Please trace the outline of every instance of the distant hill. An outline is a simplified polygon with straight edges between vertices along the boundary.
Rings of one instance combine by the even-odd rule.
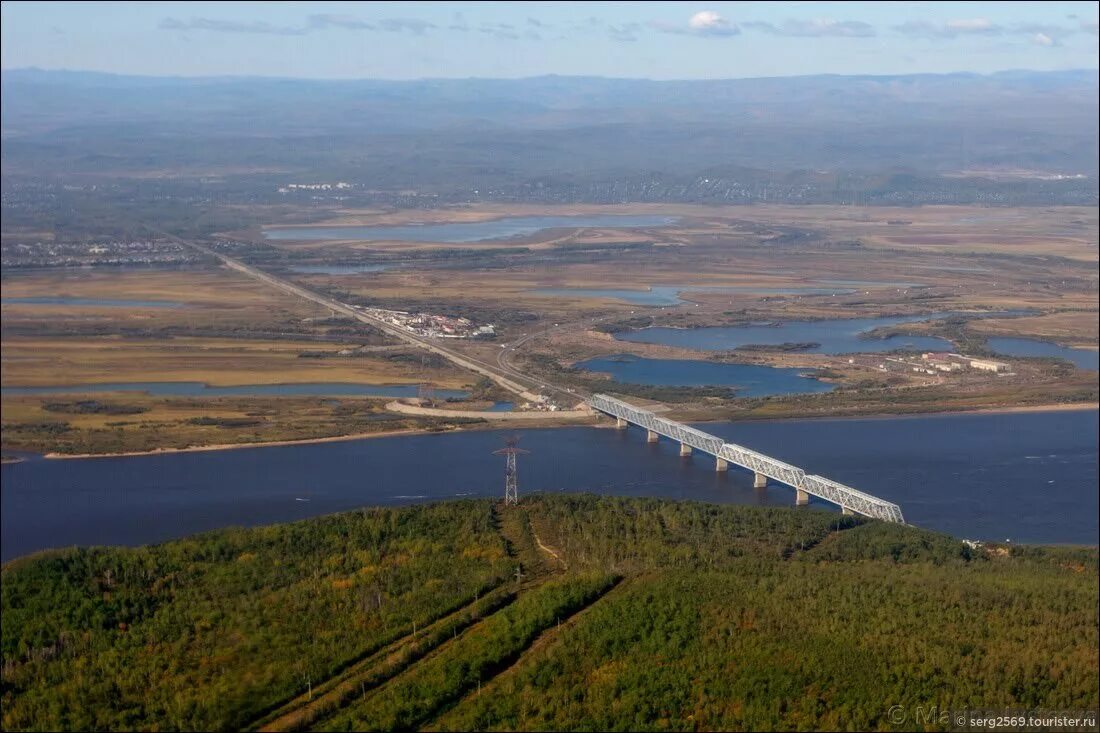
[[[905,166],[925,172],[1001,166],[1094,175],[1097,169],[1098,72],[1091,70],[1051,72],[1010,71],[989,75],[818,76],[702,81],[661,81],[550,76],[515,80],[472,79],[331,81],[257,78],[165,78],[26,69],[3,71],[1,98],[5,172],[100,170],[105,162],[125,168],[147,168],[184,144],[189,152],[177,162],[208,159],[230,164],[316,170],[352,158],[358,166],[345,166],[344,173],[378,173],[372,163],[419,168],[415,151],[466,166],[472,155],[510,177],[571,173],[577,176],[696,172],[712,164],[780,171],[811,169],[872,170]]]
[[[585,496],[531,496],[509,509],[484,500],[352,512],[280,526],[218,531],[149,548],[61,550],[17,560],[2,569],[3,729],[521,730],[917,729],[916,710],[980,708],[1097,709],[1097,549],[971,546],[944,535],[820,511]]]

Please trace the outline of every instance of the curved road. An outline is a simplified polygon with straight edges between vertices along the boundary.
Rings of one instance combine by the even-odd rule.
[[[610,314],[578,322],[573,322],[562,325],[558,325],[525,335],[509,343],[502,345],[497,356],[497,365],[500,370],[508,374],[518,377],[527,376],[512,365],[511,359],[519,348],[533,339],[569,329],[581,327],[591,327],[597,323],[617,317],[617,314]],[[553,391],[568,400],[584,399],[585,390],[575,390],[548,382],[543,382],[539,384],[549,391]]]

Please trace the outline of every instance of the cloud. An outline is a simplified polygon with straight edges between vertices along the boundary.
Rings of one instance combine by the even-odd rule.
[[[642,24],[630,22],[616,25],[612,24],[607,25],[606,30],[609,38],[614,41],[621,42],[634,42],[638,40],[637,34],[642,28]]]
[[[744,27],[779,36],[808,37],[871,37],[877,35],[874,27],[862,21],[840,21],[822,18],[810,20],[788,20],[778,26],[774,24],[765,22],[748,22],[743,24]]]
[[[1100,24],[1097,20],[1087,21],[1082,20],[1080,24],[1080,29],[1085,32],[1094,35],[1098,35]]]
[[[986,18],[973,18],[971,19],[959,19],[946,21],[945,28],[953,32],[962,33],[998,33],[999,29],[993,22]]]
[[[704,10],[693,15],[689,21],[689,28],[696,33],[702,35],[725,36],[735,35],[739,33],[739,29],[734,25],[714,11]]]
[[[707,37],[728,37],[740,34],[739,27],[712,10],[702,10],[691,16],[686,26],[660,21],[654,21],[650,23],[650,27],[659,32]]]
[[[352,16],[333,14],[315,14],[308,17],[307,23],[309,28],[314,29],[339,28],[357,30],[374,30],[375,26]]]
[[[599,18],[591,16],[581,21],[574,21],[565,28],[568,32],[587,35],[596,34],[604,34],[608,39],[618,42],[632,42],[638,40],[638,34],[646,27],[642,24],[635,22],[611,23]],[[554,28],[544,22],[540,27],[544,29]],[[555,40],[568,40],[563,36],[557,36]],[[654,28],[658,28],[659,24],[651,23]],[[686,32],[682,27],[681,31]]]
[[[194,17],[187,21],[175,18],[163,18],[158,27],[163,30],[188,31],[197,30],[230,33],[245,33],[292,36],[333,29],[377,31],[400,33],[404,32],[421,35],[438,27],[432,22],[413,18],[393,18],[383,19],[373,22],[367,22],[353,16],[338,14],[314,14],[307,17],[305,24],[299,27],[285,26],[277,26],[264,22],[249,22],[231,21]],[[465,28],[450,27],[455,30],[465,30]]]
[[[378,29],[390,32],[409,32],[417,35],[421,35],[428,31],[438,27],[433,23],[419,19],[407,18],[390,18],[388,19],[383,19],[377,22]]]
[[[934,23],[926,20],[916,21],[908,21],[898,26],[894,26],[894,30],[904,35],[925,38],[953,38],[969,35],[1000,35],[1004,29],[986,18],[970,18],[949,20],[943,23]]]
[[[159,25],[160,29],[165,30],[186,31],[199,30],[216,32],[279,35],[289,36],[294,35],[302,35],[307,31],[302,28],[275,26],[265,22],[247,22],[227,21],[208,18],[194,17],[186,21],[171,17],[162,19]]]
[[[453,16],[451,24],[447,26],[447,29],[462,32],[468,32],[470,29],[463,14],[460,12],[455,12]]]
[[[1063,39],[1078,32],[1079,28],[1046,24],[1028,23],[1015,25],[1008,30],[1013,33],[1029,36],[1033,44],[1043,46],[1060,46]]]
[[[478,32],[498,39],[509,40],[517,40],[521,37],[514,25],[507,23],[486,23],[481,24],[477,29]],[[528,37],[534,36],[538,39],[538,33],[529,32]]]
[[[893,28],[898,32],[909,36],[933,39],[949,39],[967,36],[1009,36],[1025,37],[1033,44],[1045,47],[1053,47],[1062,45],[1062,40],[1079,32],[1089,32],[1096,34],[1096,25],[1093,21],[1091,30],[1088,23],[1082,21],[1077,26],[1066,26],[1042,23],[1019,23],[1008,25],[998,25],[984,18],[953,20],[938,24],[925,21],[911,21]]]

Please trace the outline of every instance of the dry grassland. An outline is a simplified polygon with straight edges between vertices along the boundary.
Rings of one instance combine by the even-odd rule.
[[[317,343],[280,340],[177,338],[164,340],[148,339],[135,340],[116,337],[40,339],[16,337],[4,341],[2,362],[2,381],[4,386],[40,386],[142,381],[197,381],[216,386],[321,382],[384,384],[413,384],[424,380],[426,375],[420,365],[369,357],[316,359],[299,358],[297,354],[318,349]],[[471,376],[454,368],[432,369],[428,376],[440,388],[458,388],[473,381]],[[325,345],[325,349],[335,351],[343,346],[338,344]]]

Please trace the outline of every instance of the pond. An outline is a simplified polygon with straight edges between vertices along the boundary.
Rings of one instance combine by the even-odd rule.
[[[731,286],[670,286],[656,285],[644,290],[621,289],[543,288],[533,290],[532,294],[556,297],[591,298],[603,298],[614,299],[637,305],[664,306],[680,305],[688,301],[680,297],[682,293],[741,293],[765,295],[834,295],[849,294],[855,291],[849,288],[836,288],[809,286],[801,287]]]
[[[390,269],[391,265],[377,264],[361,264],[357,265],[335,264],[320,264],[316,265],[295,265],[288,267],[290,271],[301,274],[315,274],[344,275],[380,272]]]
[[[510,217],[485,221],[432,224],[414,224],[398,226],[320,226],[271,228],[264,231],[265,239],[279,241],[286,240],[309,241],[338,240],[410,241],[417,242],[446,242],[455,243],[502,239],[525,236],[550,228],[631,228],[668,226],[676,221],[675,217],[644,215],[595,215],[591,216],[542,216]]]
[[[987,338],[987,346],[997,353],[1005,356],[1028,357],[1055,357],[1071,362],[1081,369],[1095,371],[1100,370],[1100,352],[1088,349],[1065,347],[1052,342],[1034,339],[999,337]]]
[[[623,383],[668,386],[725,386],[734,388],[737,397],[749,397],[826,392],[834,389],[833,385],[813,378],[814,370],[810,369],[722,363],[698,360],[652,359],[626,354],[591,359],[578,363],[576,367],[593,372],[609,373],[615,381]]]
[[[785,344],[813,343],[821,345],[806,350],[817,353],[834,354],[880,352],[902,349],[925,351],[950,351],[954,348],[950,341],[933,336],[895,336],[879,339],[868,339],[863,335],[875,329],[944,318],[947,314],[811,321],[793,321],[774,324],[756,324],[728,327],[709,327],[692,329],[656,327],[614,334],[619,341],[659,344],[684,348],[717,351],[730,350],[749,345],[779,346]]]

